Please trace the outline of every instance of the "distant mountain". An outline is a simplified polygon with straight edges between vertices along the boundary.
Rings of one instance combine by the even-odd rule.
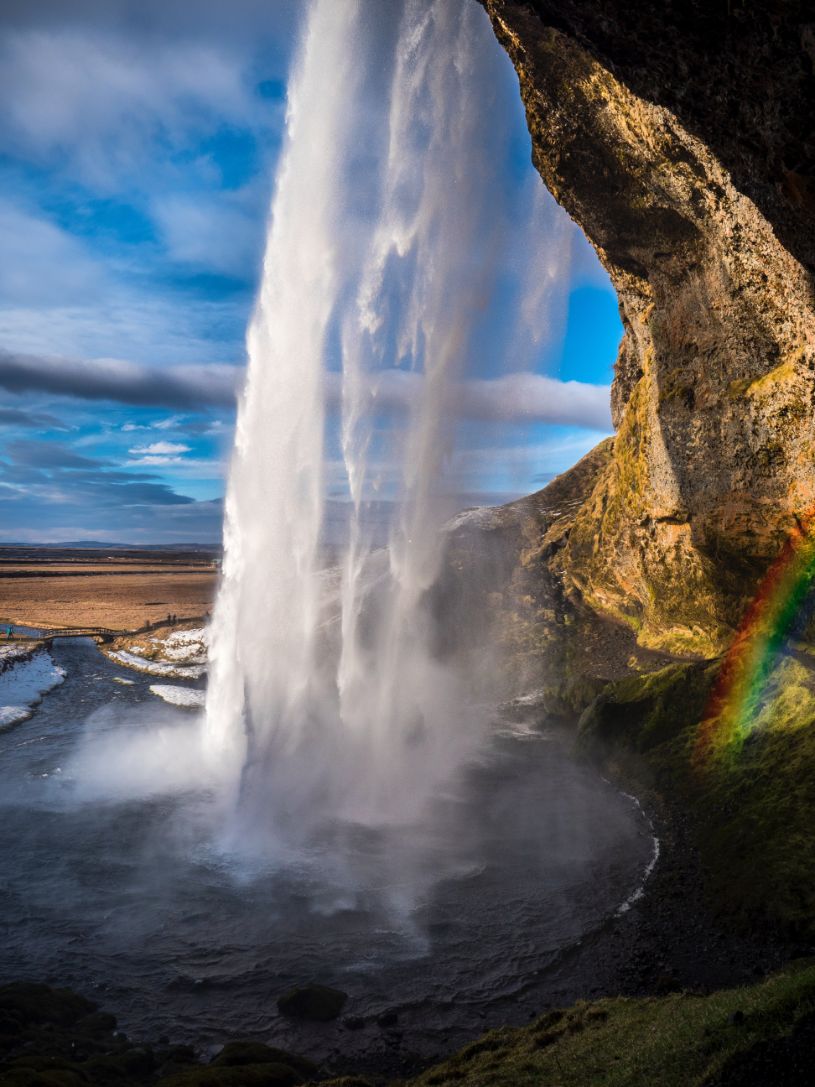
[[[41,550],[83,549],[89,550],[134,551],[176,551],[194,552],[198,551],[208,553],[221,551],[221,543],[186,542],[149,544],[91,540],[77,540],[75,541],[43,542],[0,541],[0,548],[25,548]]]

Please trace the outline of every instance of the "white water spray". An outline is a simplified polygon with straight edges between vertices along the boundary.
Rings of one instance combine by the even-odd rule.
[[[205,732],[206,750],[230,801],[283,834],[313,817],[370,824],[411,821],[475,751],[481,727],[468,702],[468,675],[436,646],[428,594],[440,571],[440,525],[452,509],[445,474],[457,434],[455,389],[467,375],[484,376],[484,352],[511,355],[515,370],[531,361],[542,307],[531,307],[561,267],[546,256],[551,230],[541,185],[528,191],[523,212],[507,212],[506,165],[509,152],[501,108],[518,90],[482,9],[470,0],[312,0],[290,89],[286,143],[281,156],[257,307],[248,334],[249,363],[227,495],[223,577],[213,619]],[[352,512],[335,616],[324,607],[328,575],[322,571],[327,489],[342,490]],[[377,495],[395,502],[387,551],[376,554],[367,511]],[[410,409],[398,418],[376,399],[384,374],[391,383],[401,374]],[[485,315],[497,298],[500,316],[487,328]]]

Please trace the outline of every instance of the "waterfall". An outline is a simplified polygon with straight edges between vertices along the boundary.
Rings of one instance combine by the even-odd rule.
[[[481,8],[471,0],[311,0],[289,86],[286,136],[278,167],[259,294],[247,336],[248,362],[226,499],[222,579],[212,624],[204,745],[230,805],[284,834],[317,817],[367,824],[411,821],[476,750],[483,726],[472,700],[472,676],[435,645],[428,595],[440,571],[443,521],[457,508],[449,472],[461,428],[456,416],[456,388],[469,376],[483,377],[502,356],[513,370],[529,365],[542,334],[540,301],[554,275],[544,256],[552,230],[540,184],[510,199],[505,178],[513,141],[505,123],[506,103],[517,101],[517,83]],[[349,530],[338,570],[325,570],[327,494],[346,503]],[[371,526],[373,509],[392,509],[385,549]]]

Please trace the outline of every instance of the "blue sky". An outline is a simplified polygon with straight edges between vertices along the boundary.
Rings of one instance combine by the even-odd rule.
[[[254,298],[275,167],[285,122],[285,84],[302,4],[280,0],[203,0],[194,7],[180,2],[5,0],[0,18],[0,93],[6,106],[0,119],[0,540],[104,539],[146,543],[218,540],[224,479],[244,354],[244,332]],[[533,489],[578,458],[608,431],[608,424],[579,405],[525,420],[508,398],[489,441],[469,443],[460,488],[472,500],[493,500]],[[560,311],[534,369],[559,380],[608,385],[621,330],[614,293],[587,242],[571,227]],[[527,184],[532,170],[520,101],[501,120],[519,132],[508,184]],[[571,393],[547,386],[559,404]]]

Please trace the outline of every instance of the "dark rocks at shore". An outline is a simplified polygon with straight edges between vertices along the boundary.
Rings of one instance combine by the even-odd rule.
[[[17,982],[0,987],[0,1083],[5,1087],[81,1087],[86,1084],[102,1087],[146,1087],[155,1083],[168,1087],[202,1087],[212,1085],[258,1087],[295,1087],[315,1077],[318,1066],[303,1058],[257,1042],[228,1042],[209,1064],[201,1064],[191,1046],[160,1044],[155,1046],[136,1044],[118,1031],[115,1016],[100,1010],[95,1003],[67,989],[26,982]]]

